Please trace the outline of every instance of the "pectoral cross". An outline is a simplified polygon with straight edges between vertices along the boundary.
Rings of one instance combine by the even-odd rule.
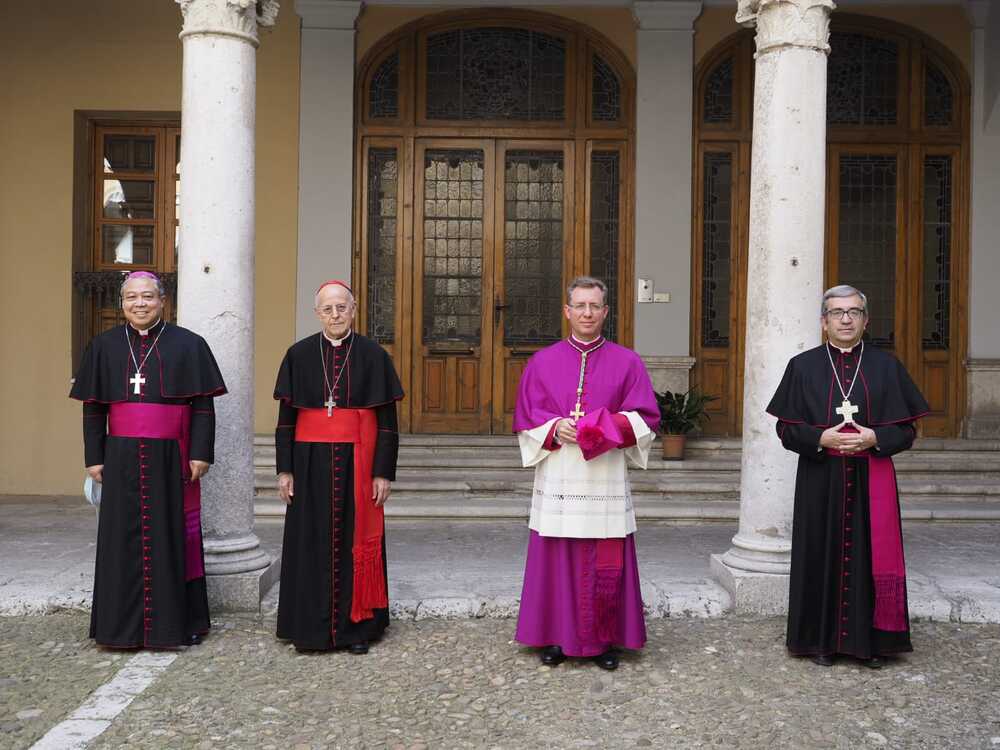
[[[581,404],[579,400],[575,404],[574,410],[570,412],[569,416],[575,420],[573,421],[580,420],[578,419],[586,414],[581,408]]]
[[[336,407],[336,403],[333,398],[332,393],[324,403],[327,409],[327,416],[332,418],[332,413],[334,408]]]
[[[859,411],[859,407],[855,406],[846,398],[842,403],[841,407],[838,407],[835,411],[843,417],[843,423],[854,423],[853,416]]]
[[[145,377],[138,372],[133,376],[133,377],[129,379],[129,383],[133,385],[133,390],[134,394],[141,394],[141,385],[145,384],[146,380]]]

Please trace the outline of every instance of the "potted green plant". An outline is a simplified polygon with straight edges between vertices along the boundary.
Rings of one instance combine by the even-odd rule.
[[[660,429],[664,460],[679,460],[683,458],[687,434],[693,430],[702,426],[710,417],[706,410],[706,404],[719,398],[701,393],[695,387],[684,393],[675,393],[668,390],[655,394],[660,410]]]

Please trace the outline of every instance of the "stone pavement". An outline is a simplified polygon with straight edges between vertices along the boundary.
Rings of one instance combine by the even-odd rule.
[[[552,670],[539,664],[535,652],[513,643],[513,621],[503,618],[397,621],[366,657],[341,653],[305,655],[274,639],[274,618],[232,615],[217,618],[214,631],[201,646],[183,650],[149,687],[134,698],[89,745],[95,748],[294,749],[321,748],[656,748],[953,748],[965,750],[1000,747],[1000,626],[921,622],[914,627],[915,653],[898,658],[876,673],[845,659],[829,670],[785,654],[781,619],[691,618],[649,620],[648,646],[639,654],[626,654],[618,671],[606,674],[590,662],[574,659]],[[0,748],[28,748],[84,700],[87,694],[136,656],[102,651],[86,640],[86,614],[63,613],[5,618],[0,658]],[[46,747],[73,747],[65,740]]]
[[[527,531],[523,521],[482,520],[447,523],[390,519],[387,534],[391,608],[396,618],[457,617],[510,617],[517,613]],[[0,615],[42,613],[65,609],[89,609],[96,522],[94,511],[77,498],[34,499],[10,497],[0,499]],[[912,617],[940,621],[1000,623],[1000,523],[905,522],[904,529],[908,570],[910,612]],[[729,597],[709,573],[709,553],[726,551],[736,527],[730,523],[676,525],[641,522],[637,540],[644,599],[650,616],[719,616],[729,609]],[[282,525],[280,520],[259,521],[257,531],[264,547],[274,555],[280,552]],[[265,601],[265,612],[276,603],[276,590]]]

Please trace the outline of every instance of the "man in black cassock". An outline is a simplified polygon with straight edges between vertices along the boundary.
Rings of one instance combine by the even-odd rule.
[[[911,651],[904,563],[897,486],[891,456],[910,448],[916,436],[915,421],[930,409],[899,360],[861,340],[869,319],[866,296],[854,288],[843,284],[825,292],[820,314],[828,342],[791,359],[767,411],[778,418],[777,432],[785,448],[799,454],[794,502],[787,646],[792,655],[810,656],[815,663],[830,667],[838,654],[853,656],[872,668],[882,667],[884,656]]]
[[[120,292],[126,324],[97,335],[86,348],[69,397],[83,401],[84,460],[90,477],[102,485],[90,636],[100,645],[119,648],[170,647],[198,643],[210,626],[203,560],[200,515],[200,479],[213,463],[215,430],[214,397],[227,392],[211,350],[202,337],[161,319],[165,291],[157,276],[147,272],[128,274]]]
[[[279,494],[288,506],[285,522],[277,628],[278,638],[292,641],[299,651],[348,649],[355,654],[367,653],[370,642],[378,639],[389,624],[383,510],[395,475],[399,442],[396,403],[404,394],[388,353],[375,342],[351,330],[357,306],[348,284],[329,280],[318,289],[315,309],[323,330],[289,347],[279,369],[273,397],[281,401],[275,437]]]

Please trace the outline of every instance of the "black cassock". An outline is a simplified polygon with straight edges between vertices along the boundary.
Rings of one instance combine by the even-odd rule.
[[[275,437],[277,473],[289,472],[294,475],[294,494],[285,518],[277,631],[277,637],[292,641],[299,649],[328,650],[377,639],[389,624],[388,609],[374,609],[374,617],[356,622],[350,619],[354,575],[353,554],[355,512],[354,481],[354,444],[303,442],[294,440],[298,409],[325,409],[323,361],[337,408],[373,409],[378,428],[372,475],[394,481],[399,443],[396,403],[404,393],[388,353],[372,340],[353,332],[336,347],[319,332],[298,342],[288,349],[278,373],[274,397],[281,401]],[[384,576],[385,547],[383,535],[382,555]]]
[[[204,575],[186,581],[186,528],[184,508],[184,474],[179,440],[112,436],[108,434],[108,413],[114,404],[165,404],[191,407],[190,459],[214,463],[215,419],[213,397],[227,392],[222,377],[206,341],[189,330],[160,321],[143,335],[127,324],[95,336],[84,353],[69,397],[83,401],[83,429],[86,466],[104,464],[90,634],[99,644],[114,647],[169,647],[188,643],[192,635],[207,632],[210,624]],[[137,372],[128,345],[129,340],[145,381],[136,395],[131,379]]]
[[[789,651],[795,655],[845,654],[864,659],[879,655],[912,651],[908,622],[904,631],[894,632],[874,628],[875,591],[872,575],[872,551],[870,527],[869,466],[867,457],[837,457],[819,449],[820,434],[827,428],[843,421],[837,411],[844,398],[835,380],[835,371],[845,393],[858,373],[849,401],[860,410],[854,416],[855,423],[871,428],[877,436],[877,447],[872,456],[888,457],[910,448],[916,436],[914,422],[930,408],[900,362],[895,357],[868,344],[858,345],[848,353],[826,344],[793,357],[766,411],[779,419],[776,429],[784,447],[799,454],[794,501],[789,606],[786,640]]]

